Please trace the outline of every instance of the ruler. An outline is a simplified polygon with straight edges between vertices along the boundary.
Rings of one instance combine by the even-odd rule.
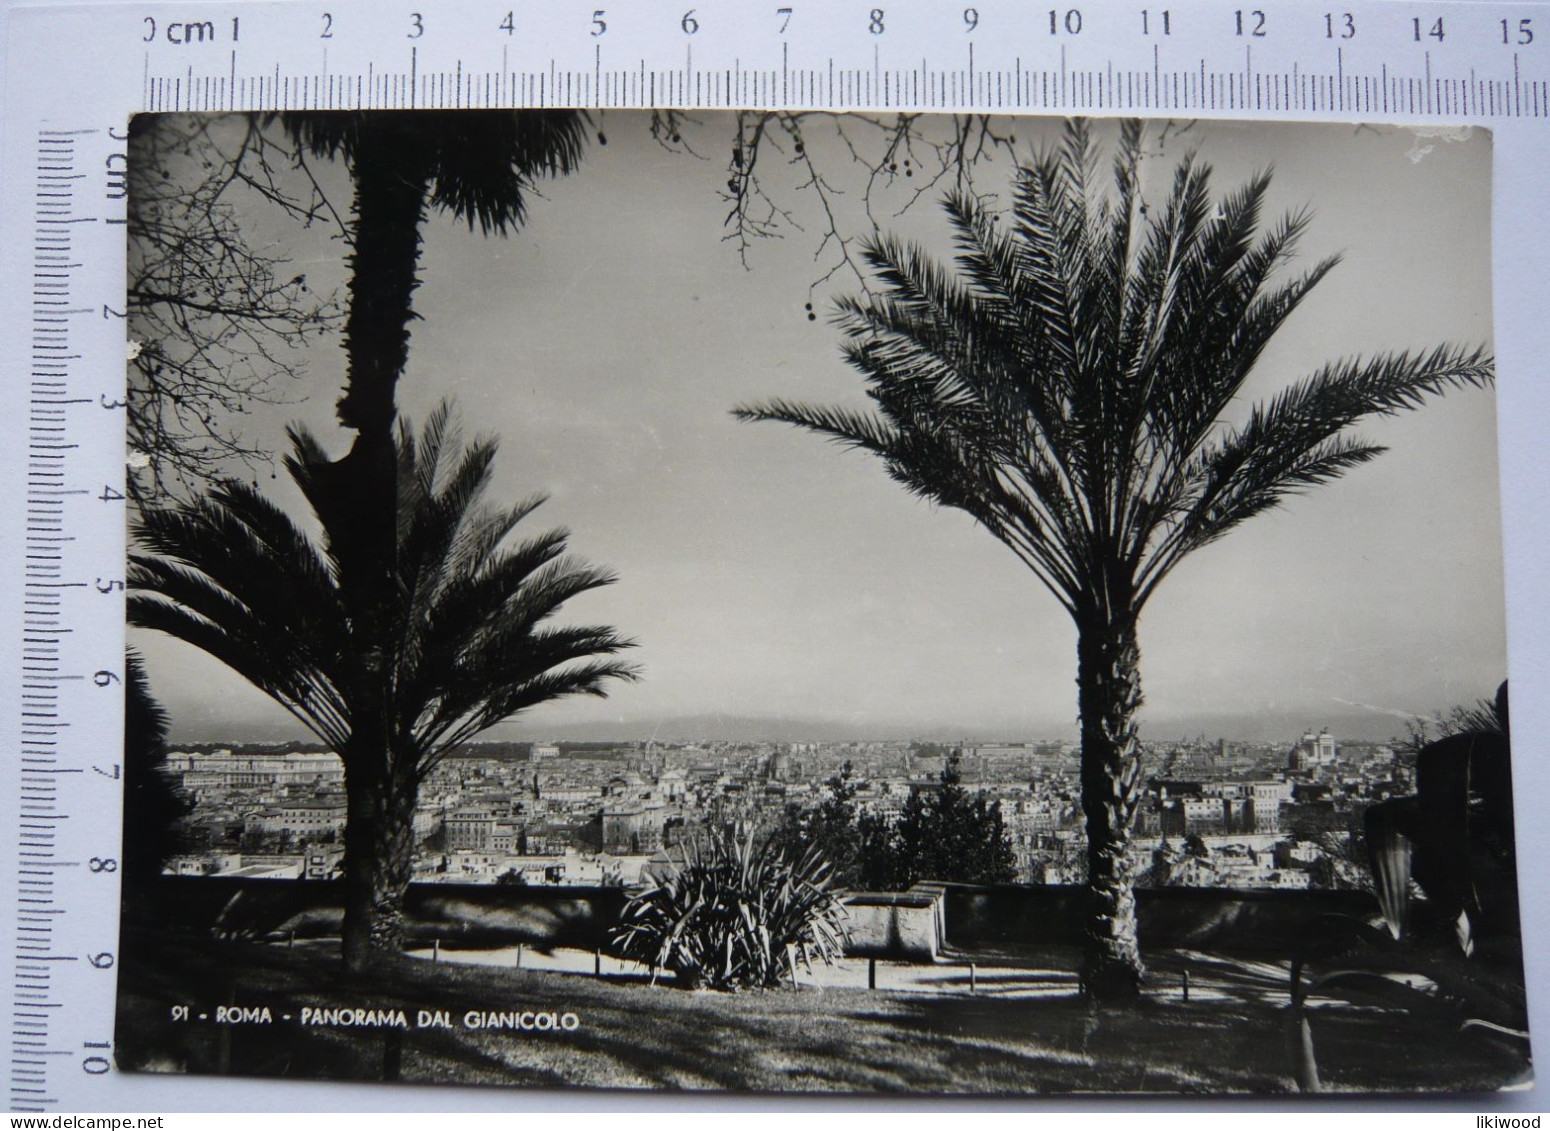
[[[6,504],[7,546],[20,533],[20,551],[6,554],[21,621],[7,645],[8,674],[18,699],[7,759],[13,802],[7,874],[14,927],[4,945],[10,950],[10,1106],[26,1111],[66,1102],[77,1079],[106,1074],[111,1064],[111,986],[117,946],[110,907],[115,899],[121,769],[116,732],[121,699],[123,385],[120,372],[107,360],[124,356],[123,308],[108,280],[123,264],[121,145],[111,127],[38,124],[24,143],[5,133],[32,167],[30,192],[7,194],[7,209],[31,230],[13,243],[5,305],[12,345],[6,368],[14,404]]]
[[[5,7],[1,223],[0,346],[9,392],[1,451],[5,557],[0,565],[0,687],[5,695],[0,898],[13,925],[4,934],[9,1106],[39,1112],[357,1106],[400,1110],[447,1107],[449,1094],[351,1087],[346,1100],[283,1085],[118,1076],[112,1066],[123,649],[124,123],[133,112],[508,106],[651,107],[1134,114],[1490,125],[1496,133],[1498,355],[1503,372],[1538,373],[1550,351],[1544,314],[1550,223],[1541,210],[1550,167],[1550,3],[1256,0],[972,0],[636,0],[212,3],[180,2]],[[1550,734],[1550,648],[1545,641],[1546,527],[1534,514],[1547,463],[1537,453],[1550,398],[1531,384],[1503,382],[1500,394],[1515,711],[1521,734]],[[1522,760],[1519,806],[1550,795],[1543,758]],[[1530,936],[1546,939],[1531,885],[1544,882],[1524,869]],[[510,1100],[491,1090],[457,1094],[461,1106],[500,1108]]]
[[[411,8],[285,5],[198,20],[140,15],[141,103],[152,110],[319,109],[505,106],[839,108],[1117,113],[1514,118],[1550,116],[1550,53],[1532,50],[1541,35],[1550,41],[1550,14],[1527,5],[1369,3],[1323,9],[1304,3],[1242,7],[1221,3],[1105,3],[1048,7],[1020,1],[811,3],[729,0],[689,5],[578,3],[510,8],[500,3]]]

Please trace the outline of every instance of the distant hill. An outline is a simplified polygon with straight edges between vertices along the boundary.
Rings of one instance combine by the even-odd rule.
[[[709,713],[649,721],[614,720],[553,726],[540,730],[536,724],[525,724],[515,729],[526,735],[553,741],[576,740],[601,741],[720,742],[825,743],[896,739],[946,742],[1007,740],[1027,737],[1021,729],[974,728],[953,726],[912,726],[880,721],[722,715]]]
[[[486,740],[504,748],[494,755],[481,748],[481,756],[524,758],[532,741],[619,742],[654,740],[662,742],[823,743],[900,739],[943,743],[1013,741],[1075,741],[1075,723],[906,724],[884,720],[741,716],[706,713],[662,719],[612,719],[553,725],[527,720],[493,729]],[[1384,711],[1355,709],[1343,704],[1335,711],[1276,707],[1256,713],[1224,713],[1169,716],[1143,713],[1140,731],[1145,742],[1163,742],[1202,735],[1232,741],[1294,743],[1307,728],[1328,728],[1338,741],[1380,742],[1405,733],[1405,718]],[[294,741],[298,735],[281,727],[245,727],[202,719],[197,726],[174,727],[173,743],[233,744]]]
[[[649,739],[665,742],[841,742],[900,739],[936,742],[1075,741],[1076,725],[999,723],[910,725],[885,721],[701,714],[650,721],[604,720],[547,727],[525,722],[510,730],[537,740],[639,741]],[[1230,713],[1169,716],[1142,714],[1141,731],[1144,742],[1160,742],[1205,735],[1208,739],[1225,738],[1230,741],[1294,743],[1308,729],[1328,728],[1338,741],[1382,742],[1405,733],[1405,718],[1384,712],[1355,710],[1343,705],[1337,711],[1272,707],[1258,714]]]
[[[1308,728],[1315,730],[1328,729],[1338,742],[1382,743],[1406,733],[1405,717],[1377,710],[1361,711],[1342,706],[1337,710],[1274,708],[1255,714],[1229,713],[1153,717],[1143,714],[1141,732],[1144,741],[1157,742],[1204,735],[1209,739],[1224,738],[1230,741],[1259,742],[1285,742],[1290,748]]]

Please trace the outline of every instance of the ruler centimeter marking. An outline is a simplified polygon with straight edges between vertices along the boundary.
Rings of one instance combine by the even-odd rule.
[[[607,0],[514,4],[367,3],[190,3],[60,8],[12,20],[11,71],[45,92],[0,111],[32,141],[31,286],[30,339],[10,355],[28,361],[25,478],[6,498],[25,512],[22,561],[17,786],[11,1009],[11,1105],[16,1111],[95,1106],[85,1086],[109,1079],[116,884],[90,866],[116,856],[119,795],[115,684],[108,678],[122,659],[121,506],[121,412],[124,375],[120,323],[123,282],[121,142],[109,127],[134,112],[556,106],[1169,114],[1532,122],[1550,118],[1550,4],[1331,0],[1331,8],[1260,0],[1083,0],[1046,6],[995,0],[681,0],[680,8]],[[49,72],[54,32],[90,57],[125,60],[96,81]]]

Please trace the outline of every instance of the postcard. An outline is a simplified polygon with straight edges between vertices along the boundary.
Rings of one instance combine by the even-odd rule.
[[[1491,134],[1473,127],[766,112],[479,111],[138,116],[129,148],[130,548],[123,915],[115,1056],[125,1071],[542,1087],[920,1094],[1478,1092],[1531,1080],[1516,880],[1495,397],[1491,283]]]

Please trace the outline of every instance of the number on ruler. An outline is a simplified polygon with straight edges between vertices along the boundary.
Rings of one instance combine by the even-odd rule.
[[[1159,24],[1161,36],[1171,36],[1171,22],[1169,10],[1164,10],[1159,13],[1160,17]],[[1143,35],[1152,35],[1150,15],[1148,10],[1142,10],[1141,15]]]
[[[869,22],[868,29],[871,34],[876,35],[881,35],[885,30],[884,18],[885,14],[883,8],[872,8],[869,14]]]
[[[607,30],[607,24],[604,18],[607,10],[599,9],[593,12],[592,17],[590,35],[596,37],[603,35]]]
[[[781,18],[781,23],[779,29],[779,34],[785,34],[791,21],[794,9],[790,7],[783,7],[775,9],[777,16]]]
[[[1337,15],[1333,13],[1326,13],[1324,18],[1326,26],[1326,38],[1353,39],[1357,33],[1353,13],[1345,12]]]
[[[1055,36],[1062,28],[1068,35],[1079,35],[1082,29],[1082,15],[1079,9],[1072,9],[1066,10],[1062,18],[1058,11],[1053,9],[1048,11],[1048,15],[1050,34]]]
[[[694,35],[699,29],[699,23],[695,17],[695,13],[696,9],[691,9],[682,16],[680,27],[686,35]]]
[[[1412,18],[1414,42],[1422,42],[1424,37],[1432,38],[1440,43],[1444,42],[1445,36],[1443,18],[1438,17],[1430,28],[1423,32],[1423,21],[1419,18]]]
[[[514,11],[508,11],[505,16],[502,22],[498,25],[498,29],[506,32],[508,36],[514,34],[515,30],[514,19]]]
[[[421,13],[417,12],[410,13],[411,29],[406,35],[407,38],[416,39],[422,37],[425,31],[423,17]]]
[[[117,871],[118,863],[115,858],[105,858],[91,857],[88,863],[89,870],[94,873],[112,873]]]
[[[1502,44],[1508,44],[1527,45],[1533,43],[1534,37],[1530,18],[1524,17],[1517,21],[1514,38],[1514,29],[1510,29],[1510,21],[1506,19],[1500,21],[1502,32]]]
[[[1247,12],[1238,9],[1235,13],[1235,34],[1240,37],[1245,36],[1263,39],[1266,35],[1266,16],[1263,10],[1251,10]]]
[[[979,12],[975,7],[964,8],[963,19],[966,26],[966,32],[972,32],[977,28],[979,21]]]
[[[329,39],[333,38],[332,30],[333,18],[330,12],[322,12],[323,27],[318,38],[325,39]]]

